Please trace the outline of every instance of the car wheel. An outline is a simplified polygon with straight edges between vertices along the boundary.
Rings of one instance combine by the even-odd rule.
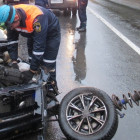
[[[71,15],[71,10],[69,8],[65,8],[67,9],[64,9],[64,15],[67,16]]]
[[[89,87],[81,87],[83,88],[78,88],[73,90],[66,95],[63,99],[60,106],[59,117],[59,123],[62,130],[64,134],[67,138],[69,140],[110,140],[115,134],[118,127],[118,117],[113,103],[109,96],[104,92],[98,89],[93,88]]]
[[[77,8],[72,8],[72,14],[75,15],[77,14]]]

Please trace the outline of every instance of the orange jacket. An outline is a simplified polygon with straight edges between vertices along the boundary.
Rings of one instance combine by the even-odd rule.
[[[17,31],[26,32],[26,33],[30,33],[34,31],[33,26],[34,19],[38,16],[43,14],[43,12],[37,7],[33,5],[29,5],[27,6],[24,4],[21,4],[13,6],[17,9],[21,9],[25,12],[26,16],[26,20],[25,21],[26,27],[25,28],[21,27],[16,28]]]

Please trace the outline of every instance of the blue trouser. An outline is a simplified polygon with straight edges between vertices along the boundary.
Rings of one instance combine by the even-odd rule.
[[[81,24],[80,22],[80,26],[85,27],[86,25],[87,17],[86,13],[86,9],[88,2],[88,0],[78,0],[78,11],[79,17]]]
[[[46,8],[46,4],[48,4],[48,0],[35,0],[35,5],[38,5],[43,7]]]
[[[40,65],[44,66],[50,70],[54,69],[55,70],[54,72],[50,72],[51,78],[56,81],[56,61],[53,62],[53,60],[56,60],[60,44],[61,36],[59,35],[55,37],[51,37],[50,39],[48,38],[46,43],[47,45],[47,46],[44,53],[43,58],[42,64]],[[48,62],[44,60],[52,60],[52,62]]]
[[[44,53],[42,63],[39,65],[46,67],[46,68],[48,71],[53,69],[55,70],[54,72],[50,72],[51,78],[56,81],[56,60],[60,44],[61,36],[59,33],[58,35],[57,35],[53,37],[48,37],[46,41],[46,45],[47,43]],[[28,47],[28,53],[30,58],[32,59],[32,55],[33,45],[32,46],[31,43],[32,41],[33,43],[32,38],[28,38],[27,44],[29,44],[31,45],[27,45]]]

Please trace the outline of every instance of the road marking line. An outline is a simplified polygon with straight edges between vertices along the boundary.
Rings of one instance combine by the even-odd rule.
[[[140,47],[139,47],[136,45],[126,37],[114,27],[108,22],[97,13],[89,7],[86,8],[99,19],[108,27],[116,34],[126,43],[135,51],[140,55]]]

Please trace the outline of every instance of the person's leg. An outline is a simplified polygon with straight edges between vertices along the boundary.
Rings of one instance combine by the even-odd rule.
[[[28,52],[29,58],[28,59],[30,64],[32,58],[32,54],[33,46],[33,41],[32,37],[28,37],[27,42]]]
[[[57,101],[56,95],[58,95],[58,89],[56,79],[56,60],[60,44],[60,37],[61,39],[60,35],[57,36],[52,38],[52,37],[47,39],[45,52],[43,56],[43,62],[42,64],[45,70],[50,73],[50,78],[48,80],[48,84],[46,85],[47,95],[46,93],[47,98],[46,98],[48,114],[51,112],[56,112],[54,111],[58,110],[59,104],[58,99]]]
[[[50,74],[50,80],[56,82],[54,83],[58,83],[56,81],[56,60],[60,44],[60,35],[57,36],[52,38],[51,36],[51,38],[47,40],[46,44],[47,44],[44,55],[43,56],[43,62],[42,64]],[[51,88],[50,86],[49,88]]]
[[[81,4],[80,6],[81,0],[78,0],[78,14],[80,22],[80,25],[75,29],[79,30],[81,27],[81,8],[80,10]]]
[[[81,0],[80,0],[79,4],[78,8],[79,7],[78,9],[79,13],[79,18],[81,23],[80,24],[80,28],[77,30],[81,31],[85,31],[86,29],[86,24],[87,20],[86,9],[88,2],[88,0],[83,1]]]

